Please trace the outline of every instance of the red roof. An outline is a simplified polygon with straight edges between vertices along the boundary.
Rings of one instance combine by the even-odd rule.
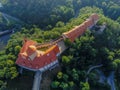
[[[91,15],[90,18],[91,18],[95,21],[97,21],[99,18],[98,14],[95,13]]]
[[[77,26],[71,30],[67,32],[63,33],[63,37],[69,38],[72,43],[77,37],[78,37],[84,33],[87,28],[93,25],[94,25],[95,21],[97,21],[99,18],[100,17],[96,14],[92,14],[87,20],[78,26]]]
[[[60,52],[58,45],[54,45],[49,48],[46,50],[43,51],[36,49],[40,46],[36,46],[37,44],[37,42],[30,40],[25,40],[25,42],[18,56],[18,58],[16,62],[16,64],[17,64],[26,68],[37,70],[49,65],[52,63],[54,63],[57,59],[57,54],[61,53]],[[67,32],[63,33],[62,38],[62,39],[65,38],[69,38],[71,41],[72,42],[78,37],[84,33],[87,28],[93,25],[94,25],[94,24],[99,18],[100,17],[96,14],[92,14],[87,20],[78,26],[77,26],[71,30]],[[56,42],[55,42],[56,44],[58,43]],[[60,40],[61,42],[61,39]]]
[[[31,41],[32,40],[25,42],[25,45],[24,43],[22,50],[21,48],[21,52],[20,52],[17,60],[16,63],[17,64],[21,66],[26,67],[32,69],[39,69],[55,61],[56,59],[57,61],[57,56],[56,56],[60,51],[59,52],[59,47],[56,45],[54,45],[45,51],[43,52],[44,51],[40,51],[36,49],[34,44],[36,43],[30,43]],[[40,55],[35,55],[38,54],[40,53],[38,52],[42,52],[42,54]],[[33,60],[29,59],[29,58],[33,57]],[[32,57],[32,53],[33,51],[33,55]],[[24,49],[25,47],[25,51]]]

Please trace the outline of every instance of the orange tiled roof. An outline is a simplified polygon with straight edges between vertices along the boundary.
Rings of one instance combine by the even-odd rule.
[[[30,46],[27,44],[29,46],[25,46],[29,48],[25,49],[27,50],[21,53],[19,53],[18,60],[17,58],[16,64],[29,68],[34,69],[39,69],[47,65],[56,60],[57,60],[57,56],[56,56],[60,51],[59,52],[59,47],[56,45],[54,45],[47,50],[43,52],[44,51],[41,51],[37,50],[35,46],[34,45],[30,45]],[[35,56],[37,57],[34,58],[34,60],[30,60],[29,57],[29,55],[31,55],[35,52],[37,51],[37,54],[40,54]],[[26,43],[30,42],[28,40],[23,46],[23,48],[25,44],[26,45]]]
[[[63,33],[63,37],[69,38],[71,41],[72,42],[78,37],[84,33],[87,28],[95,24],[95,20],[96,22],[99,18],[100,17],[96,14],[92,14],[88,19],[85,20],[87,21],[85,21],[81,24],[78,26],[67,32]]]
[[[56,61],[57,59],[57,54],[61,53],[60,52],[58,45],[54,45],[45,51],[41,51],[36,49],[38,48],[34,45],[38,44],[34,41],[30,40],[25,40],[25,42],[20,52],[17,60],[16,63],[17,64],[21,66],[22,66],[32,69],[39,69],[48,65],[51,63]],[[99,16],[96,14],[92,14],[87,20],[78,26],[77,26],[71,30],[67,32],[63,33],[62,39],[63,38],[69,38],[71,41],[72,42],[78,37],[84,33],[87,28],[95,24],[93,23],[96,22],[98,20]]]
[[[35,46],[34,45],[30,45],[30,47],[29,45],[26,51],[26,52],[28,56],[32,54],[37,50]]]

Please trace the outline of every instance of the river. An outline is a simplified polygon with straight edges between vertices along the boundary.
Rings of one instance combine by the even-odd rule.
[[[11,35],[13,34],[11,33],[1,36],[0,37],[0,50],[3,50],[7,44],[8,40],[9,40]]]
[[[10,34],[7,34],[0,36],[0,51],[4,49],[7,44],[8,40],[9,40],[11,35],[12,35],[12,33],[8,33]],[[10,21],[9,19],[11,19],[17,22],[24,23],[22,21],[15,17],[11,16],[8,14],[1,12],[0,12],[5,20],[6,20],[8,24]],[[0,2],[0,8],[4,8],[2,4]]]

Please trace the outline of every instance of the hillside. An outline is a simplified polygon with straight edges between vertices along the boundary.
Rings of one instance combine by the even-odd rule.
[[[119,78],[120,58],[119,60],[120,54],[119,55],[120,49],[120,21],[120,9],[119,2],[112,0],[104,0],[106,1],[98,0],[92,0],[94,1],[88,0],[62,0],[58,1],[54,0],[15,0],[17,1],[9,0],[0,0],[4,8],[0,8],[0,11],[5,13],[13,17],[15,17],[19,20],[24,22],[17,23],[22,26],[16,30],[19,31],[12,35],[6,47],[3,51],[0,51],[0,62],[1,60],[0,67],[0,88],[2,89],[7,88],[7,90],[16,90],[14,89],[23,90],[30,90],[32,87],[33,78],[34,74],[33,72],[25,71],[22,76],[19,73],[19,67],[15,63],[23,43],[23,38],[31,39],[40,43],[44,43],[52,41],[60,37],[62,33],[70,30],[76,26],[81,24],[83,22],[93,13],[97,13],[100,18],[96,26],[91,29],[86,31],[84,35],[77,39],[72,43],[68,42],[69,48],[59,57],[61,71],[57,72],[50,80],[51,82],[48,86],[48,90],[79,90],[77,89],[84,90],[96,90],[99,86],[99,90],[110,90],[111,87],[113,87],[110,82],[115,82],[116,90],[120,89],[119,85],[120,81]],[[0,13],[0,23],[3,29],[10,29],[14,27],[17,22],[14,20],[8,23],[5,19]],[[88,76],[87,72],[90,68],[101,65],[102,66],[91,71]],[[99,31],[104,24],[105,26],[104,30]],[[106,81],[100,81],[104,75]],[[16,83],[17,79],[20,81]],[[42,90],[45,90],[44,86]],[[88,81],[86,82],[87,77]]]

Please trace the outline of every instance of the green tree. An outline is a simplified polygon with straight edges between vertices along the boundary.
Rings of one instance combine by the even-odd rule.
[[[88,82],[80,82],[81,90],[90,90],[90,87]]]
[[[60,84],[61,83],[57,81],[53,81],[55,82],[52,82],[51,86],[53,87],[51,88],[58,88]]]
[[[63,73],[62,72],[58,72],[57,77],[59,79],[61,79],[63,77]]]
[[[69,87],[67,83],[63,82],[61,82],[60,87],[64,90],[68,90],[68,86]]]

